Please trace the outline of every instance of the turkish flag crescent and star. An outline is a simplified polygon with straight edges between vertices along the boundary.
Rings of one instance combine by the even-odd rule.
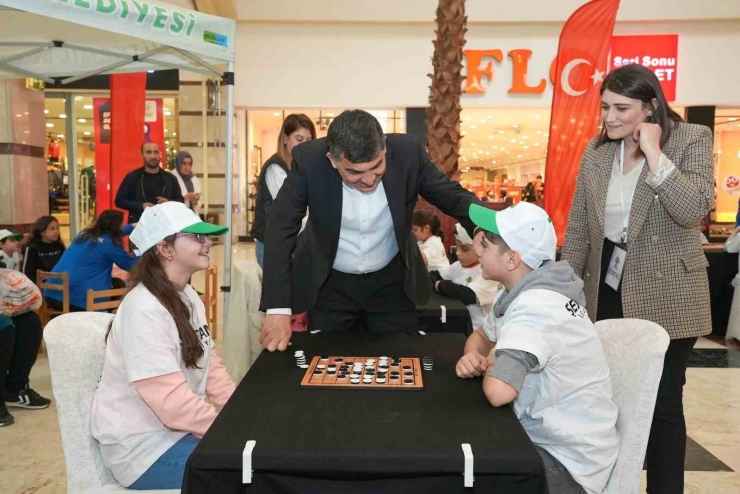
[[[544,195],[544,207],[552,220],[557,234],[559,246],[563,244],[568,215],[575,189],[581,158],[590,139],[596,136],[600,119],[600,91],[601,83],[606,75],[611,38],[620,0],[592,0],[575,11],[565,24],[560,36],[555,75],[547,159]]]

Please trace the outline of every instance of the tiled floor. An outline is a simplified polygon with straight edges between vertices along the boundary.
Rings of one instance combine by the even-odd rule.
[[[689,439],[686,466],[686,493],[734,494],[740,491],[740,387],[736,384],[740,377],[740,354],[736,345],[726,346],[724,340],[701,338],[697,344],[688,373],[684,396]],[[65,462],[60,439],[56,410],[53,405],[49,409],[38,411],[13,411],[16,421],[13,426],[0,429],[0,494],[61,494],[66,492]],[[32,386],[43,395],[53,399],[47,358],[41,354],[31,376]],[[233,259],[254,260],[254,247],[250,244],[241,244],[234,247]],[[214,245],[212,259],[219,268],[219,287],[223,280],[223,247]],[[193,277],[193,286],[203,291],[203,275],[199,274]],[[645,488],[645,475],[643,471],[641,493]],[[219,338],[216,343],[219,348],[223,338]],[[218,310],[222,311],[222,298]]]

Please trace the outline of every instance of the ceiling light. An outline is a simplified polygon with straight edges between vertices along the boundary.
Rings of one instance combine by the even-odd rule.
[[[87,121],[87,120],[83,118],[79,118],[77,121],[79,122],[77,123],[86,123]]]
[[[738,119],[734,117],[730,117],[728,120],[731,122],[737,121]]]
[[[493,162],[492,160],[492,164],[496,164],[496,163],[495,159]]]
[[[488,139],[494,139],[495,137],[494,135],[490,135],[489,134]]]
[[[538,143],[534,143],[535,148],[536,147],[539,147],[540,144]]]
[[[170,143],[169,140],[166,140],[165,143],[167,145],[171,144]]]
[[[500,134],[504,134],[505,132],[505,130],[499,130],[498,134],[499,133]]]
[[[475,129],[478,127],[474,125],[471,125],[470,127],[471,129]]]
[[[523,135],[522,137],[521,135],[521,138],[526,140],[527,138],[528,140],[528,136],[527,135]]]
[[[492,115],[488,115],[487,117],[488,119],[492,119],[495,117]]]
[[[57,137],[61,139],[65,138],[64,137],[64,134],[57,134]]]
[[[85,131],[84,134],[86,136],[90,136],[91,134],[91,132],[89,131]]]
[[[84,105],[83,108],[87,110],[91,110],[93,109],[93,105],[89,105],[88,103],[88,105]]]
[[[521,145],[524,145],[525,144],[524,141],[519,141],[520,146]]]
[[[165,111],[163,112],[164,116],[171,116],[171,112],[169,111]]]
[[[503,147],[500,148],[501,151],[505,151],[506,149]]]
[[[48,108],[47,110],[46,108],[44,111],[45,114],[48,114],[49,112]]]
[[[464,120],[467,121],[468,121],[472,120],[472,117],[465,117]]]
[[[492,148],[495,150],[496,149],[498,149],[498,146],[493,146]]]
[[[485,119],[481,119],[480,122],[481,123],[486,123],[486,120]]]
[[[534,117],[535,119],[539,119],[542,117],[539,115],[535,115]]]
[[[75,99],[75,101],[80,101],[84,98],[81,96],[76,96]]]
[[[472,143],[471,141],[470,146],[475,146],[476,145],[473,141]]]
[[[61,114],[60,113],[59,118],[64,119],[66,118],[66,114]]]
[[[47,123],[46,126],[48,128],[53,128],[54,126],[54,124],[52,123]]]
[[[537,130],[539,131],[536,131],[536,134],[539,135],[541,134],[541,131]]]
[[[66,98],[61,99],[63,100],[63,103],[66,103]]]
[[[718,154],[722,154],[723,152],[724,151],[720,150],[719,149]]]
[[[332,113],[327,113],[328,118],[329,117],[332,117],[336,114]]]
[[[519,153],[518,158],[521,159],[522,157],[521,153],[520,155]]]
[[[549,137],[549,133],[547,133],[543,135],[546,137]]]
[[[147,70],[147,73],[153,73],[156,71],[152,70]]]
[[[172,136],[173,134],[173,136],[177,136],[177,133],[173,132]]]
[[[529,149],[529,146],[525,146],[527,145],[523,146],[523,149]]]
[[[489,152],[484,153],[487,155],[488,155],[492,154]]]
[[[516,139],[511,139],[510,143],[511,142],[513,144],[515,144],[517,142]]]
[[[519,124],[513,124],[512,127],[516,129],[520,127]]]

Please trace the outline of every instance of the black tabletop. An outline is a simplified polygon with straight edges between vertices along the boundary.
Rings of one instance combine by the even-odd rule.
[[[428,302],[421,306],[417,306],[418,329],[427,332],[458,332],[467,335],[473,331],[470,314],[466,306],[458,299],[433,292]],[[441,306],[445,306],[446,314],[446,322],[441,322]]]
[[[185,473],[183,493],[357,493],[438,493],[472,492],[531,493],[546,492],[542,462],[525,432],[509,407],[493,408],[482,394],[480,379],[469,380],[456,378],[454,367],[463,350],[464,335],[449,333],[421,335],[404,333],[395,335],[331,333],[294,333],[292,346],[284,353],[262,353],[191,456]],[[300,383],[305,371],[296,367],[294,350],[303,350],[309,362],[314,355],[353,356],[434,357],[434,370],[423,372],[424,390],[352,390],[301,388]],[[463,488],[463,443],[471,444],[474,457],[475,484],[472,490]],[[254,474],[252,485],[242,485],[242,452],[248,439],[257,441],[252,457]]]

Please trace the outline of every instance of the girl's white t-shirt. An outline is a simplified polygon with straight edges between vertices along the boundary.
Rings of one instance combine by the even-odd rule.
[[[499,290],[499,283],[491,280],[487,280],[483,278],[481,265],[477,264],[471,267],[463,267],[458,260],[450,266],[438,271],[442,279],[451,281],[456,284],[468,287],[475,292],[477,300],[477,304],[468,305],[467,307],[471,316],[472,327],[474,330],[482,327],[483,322],[490,310],[494,298]]]
[[[444,246],[440,237],[433,235],[430,238],[423,242],[418,242],[419,248],[425,255],[427,259],[427,265],[428,271],[437,271],[450,266],[450,264],[446,254]]]
[[[182,371],[192,392],[204,399],[209,368],[210,350],[213,346],[205,314],[205,308],[196,291],[188,285],[180,295],[191,310],[191,323],[203,346],[204,354],[197,364],[197,368],[187,368],[182,359],[181,342],[174,320],[167,310],[144,285],[139,284],[124,298],[114,319],[112,329],[108,338],[103,373],[93,400],[91,416],[91,433],[99,443],[104,463],[121,485],[128,487],[144,474],[155,461],[188,433],[167,428],[148,405],[142,400],[133,383],[142,380]]]

